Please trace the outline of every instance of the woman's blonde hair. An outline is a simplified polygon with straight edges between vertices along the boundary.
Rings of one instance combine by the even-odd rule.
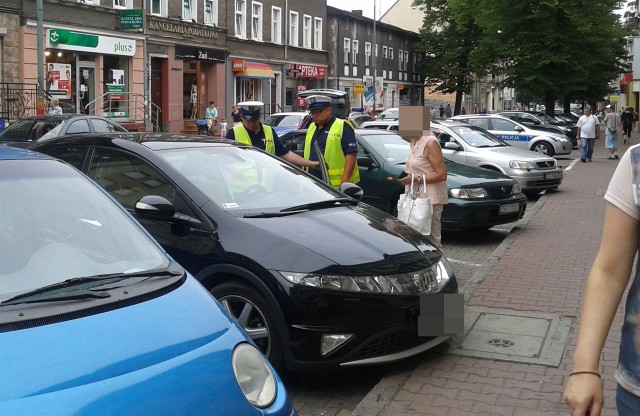
[[[50,106],[57,106],[59,104],[59,100],[56,98],[52,98],[50,101]]]

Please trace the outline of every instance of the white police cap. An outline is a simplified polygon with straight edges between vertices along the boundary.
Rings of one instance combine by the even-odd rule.
[[[327,96],[321,95],[313,95],[308,97],[304,100],[307,102],[309,110],[310,109],[328,107],[330,106],[331,102],[331,98]]]
[[[241,102],[237,104],[240,110],[243,114],[252,114],[259,113],[264,106],[264,103],[259,101],[244,101],[246,102]]]

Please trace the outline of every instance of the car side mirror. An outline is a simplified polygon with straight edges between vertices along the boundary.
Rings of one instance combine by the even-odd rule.
[[[357,161],[357,165],[360,167],[365,167],[370,169],[373,168],[377,168],[378,164],[368,155],[364,155],[366,156],[358,156]]]
[[[360,201],[363,195],[363,190],[357,185],[349,182],[345,182],[340,185],[340,191],[349,197],[357,200]]]
[[[135,213],[141,217],[148,219],[159,220],[164,221],[173,220],[175,213],[175,209],[171,202],[163,197],[155,195],[147,195],[138,200],[135,205]]]
[[[520,132],[525,131],[523,130],[525,129],[520,126],[516,126],[514,129],[515,131]]]
[[[445,143],[444,144],[444,148],[449,149],[455,150],[457,151],[462,150],[462,148],[459,144],[455,142],[450,141]]]

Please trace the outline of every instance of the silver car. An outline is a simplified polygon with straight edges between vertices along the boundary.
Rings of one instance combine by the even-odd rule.
[[[439,140],[445,157],[456,162],[473,166],[489,169],[503,173],[517,180],[524,194],[534,194],[544,190],[557,189],[563,180],[563,171],[558,167],[555,159],[538,153],[512,146],[492,134],[481,128],[458,121],[431,121],[431,131]]]
[[[501,139],[514,145],[538,152],[549,156],[570,154],[572,150],[572,145],[570,139],[563,134],[557,134],[533,129],[503,116],[496,114],[473,114],[469,115],[461,115],[450,118],[476,126],[480,127],[496,135]]]

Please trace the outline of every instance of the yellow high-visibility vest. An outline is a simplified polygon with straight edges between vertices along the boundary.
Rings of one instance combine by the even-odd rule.
[[[324,158],[328,166],[328,173],[330,184],[336,188],[340,186],[342,181],[342,176],[344,172],[345,156],[343,152],[341,143],[345,120],[336,118],[329,131],[324,152]],[[304,158],[309,160],[311,147],[311,142],[316,129],[315,122],[309,126],[306,136],[305,141]],[[358,183],[360,179],[357,163],[350,177],[348,182]]]
[[[251,138],[250,140],[249,134],[244,125],[240,124],[240,125],[233,127],[235,139],[237,142],[245,144],[252,145]],[[265,136],[265,151],[270,154],[275,155],[275,148],[273,132],[270,126],[262,125]]]

